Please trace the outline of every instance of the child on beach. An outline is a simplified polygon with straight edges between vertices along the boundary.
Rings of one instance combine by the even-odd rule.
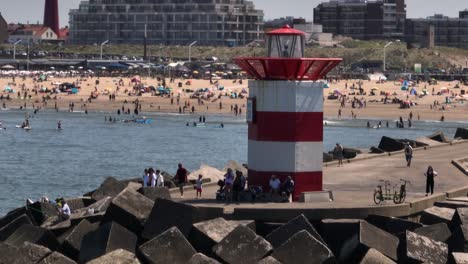
[[[202,192],[202,187],[203,183],[202,178],[204,177],[200,174],[198,177],[198,179],[196,181],[196,199],[201,198]]]

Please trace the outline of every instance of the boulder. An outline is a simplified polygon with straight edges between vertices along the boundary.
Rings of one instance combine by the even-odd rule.
[[[18,259],[18,255],[20,255],[19,249],[17,247],[1,242],[0,243],[0,264],[9,264],[16,263],[14,262]]]
[[[370,149],[370,153],[373,154],[380,154],[385,153],[385,151],[381,149],[374,146],[373,145]]]
[[[440,201],[434,203],[434,206],[445,208],[458,209],[456,208],[468,207],[468,202],[456,201]]]
[[[446,243],[438,242],[432,239],[415,233],[408,230],[406,234],[407,248],[407,257],[413,260],[427,263],[440,264],[446,264],[448,257],[448,247]]]
[[[154,205],[153,201],[139,193],[129,189],[125,189],[113,199],[104,217],[104,222],[113,221],[121,225],[127,227],[131,231],[137,234],[141,232],[143,228],[143,224],[148,217]]]
[[[34,226],[29,224],[25,224],[20,226],[17,230],[6,239],[5,242],[16,247],[23,246],[24,242],[28,242],[46,247],[52,250],[56,250],[59,244],[56,238],[49,230],[39,227]]]
[[[323,239],[320,235],[315,229],[309,222],[305,216],[301,214],[275,230],[266,236],[266,240],[275,248],[279,247],[281,245],[285,242],[291,237],[295,234],[302,230],[305,230],[317,240],[321,242],[322,244],[327,245]]]
[[[468,264],[468,253],[454,252],[452,254],[454,261],[455,264]]]
[[[25,263],[37,263],[46,256],[51,253],[51,250],[45,247],[31,243],[27,242],[25,242],[22,246],[17,249],[21,253],[19,254],[18,254],[16,259],[14,263],[16,264]]]
[[[377,250],[386,256],[394,260],[398,260],[398,251],[399,239],[391,234],[387,232],[372,225],[365,221],[360,221],[360,227],[359,240],[360,244],[368,249],[373,248]]]
[[[30,218],[25,214],[23,214],[18,217],[7,224],[0,229],[0,241],[4,241],[12,234],[21,226],[25,224],[29,224],[32,225]]]
[[[468,225],[468,208],[457,208],[457,210],[456,208],[457,214],[460,220],[461,224]]]
[[[123,249],[117,249],[91,261],[87,262],[87,264],[140,264],[140,261],[136,258],[135,254]]]
[[[466,225],[461,225],[456,228],[452,234],[452,236],[447,242],[451,251],[462,252],[468,252],[468,226]]]
[[[45,220],[41,226],[42,227],[53,232],[55,234],[61,234],[67,230],[71,227],[71,220],[69,219],[65,220],[61,220],[58,216],[52,216],[54,217],[50,217],[46,220]]]
[[[78,261],[81,248],[82,241],[85,235],[96,230],[99,226],[98,227],[98,223],[92,224],[87,220],[83,219],[80,223],[64,236],[64,240],[60,249],[61,252],[67,256]]]
[[[75,198],[67,198],[65,199],[67,204],[68,204],[72,212],[86,207],[92,204],[95,201],[90,197],[79,197]]]
[[[455,135],[456,140],[457,138],[464,139],[468,139],[468,128],[457,128]]]
[[[80,209],[72,213],[70,220],[71,220],[72,225],[75,225],[79,223],[84,219],[85,219],[91,223],[100,222],[103,218],[108,208],[112,201],[112,197],[106,197],[92,204],[87,207]]]
[[[221,263],[214,259],[208,257],[200,253],[196,253],[198,254],[193,255],[187,263],[188,264],[221,264]]]
[[[130,252],[134,253],[136,247],[137,239],[136,235],[120,225],[114,222],[108,222],[108,223],[101,225],[97,230],[90,232],[83,237],[81,245],[81,249],[79,259],[81,263],[89,261],[104,255],[117,249],[124,249]]]
[[[193,226],[188,239],[198,252],[201,252],[210,256],[211,256],[213,246],[221,241],[231,232],[239,225],[252,225],[252,221],[227,221],[222,218],[216,218],[211,220],[201,222],[193,224]],[[255,225],[253,229],[255,233]]]
[[[360,264],[396,264],[395,262],[378,251],[372,248],[370,249],[369,249],[363,258],[360,262]]]
[[[151,240],[147,242],[139,247],[139,251],[142,257],[147,263],[158,264],[164,264],[168,263],[175,264],[186,264],[192,257],[196,252],[184,236],[176,227],[172,227]]]
[[[457,213],[455,209],[434,206],[424,210],[421,214],[420,222],[426,225],[431,225],[439,223],[446,223],[451,229],[460,223],[460,220]]]
[[[446,242],[450,238],[452,234],[449,228],[446,223],[441,223],[437,224],[421,227],[414,230],[414,233],[424,236],[428,237],[436,241],[442,242]]]
[[[426,137],[432,140],[437,141],[443,143],[448,143],[449,141],[446,137],[443,132],[437,132],[433,134]]]
[[[38,264],[76,264],[76,262],[57,252],[53,252],[53,253],[49,255],[45,258],[41,260]]]
[[[334,256],[330,249],[329,249],[306,230],[302,230],[297,233],[288,239],[274,250],[272,257],[285,264],[298,264],[305,263],[310,264],[333,263],[337,263]]]
[[[127,187],[128,183],[122,182],[112,177],[109,177],[105,179],[105,180],[98,189],[93,192],[91,196],[95,201],[98,201],[106,197],[115,197]]]
[[[168,188],[164,187],[143,187],[139,189],[138,188],[138,192],[145,196],[153,201],[156,201],[156,199],[160,198],[162,199],[171,200],[171,195]]]
[[[126,189],[128,189],[132,191],[136,192],[141,188],[144,186],[140,183],[131,182],[127,185]]]
[[[404,149],[405,145],[404,143],[396,139],[391,138],[389,137],[383,136],[379,144],[378,148],[384,151],[388,152],[392,152],[399,151]]]
[[[398,218],[376,215],[369,215],[365,220],[369,223],[385,231],[394,235],[405,234],[407,229],[411,231],[424,226],[422,224]]]
[[[284,223],[280,223],[262,222],[257,222],[255,223],[256,227],[256,233],[261,236],[264,237],[265,237],[276,229],[282,226],[283,224]]]
[[[16,219],[22,215],[26,214],[34,226],[36,223],[30,212],[30,210],[26,209],[28,207],[20,207],[9,212],[4,216],[1,218],[0,219],[0,229],[7,225],[12,221]]]
[[[327,153],[323,153],[323,161],[324,163],[331,162],[335,159],[334,158],[333,155]]]
[[[343,155],[344,159],[351,159],[356,157],[358,153],[359,154],[362,154],[362,151],[358,149],[346,148],[344,148],[343,151]]]
[[[220,242],[213,247],[213,252],[225,262],[231,264],[238,263],[253,263],[257,262],[270,252],[273,248],[269,242],[257,235],[249,228],[240,224]],[[242,262],[238,261],[242,259]]]
[[[32,216],[37,224],[40,225],[46,220],[50,217],[57,216],[57,207],[56,205],[52,203],[40,202],[36,202],[27,206]]]
[[[277,260],[273,257],[271,256],[269,256],[263,259],[256,263],[259,264],[282,264],[281,262]]]
[[[333,219],[324,219],[320,221],[319,232],[326,243],[337,259],[339,263],[350,263],[354,252],[359,243],[360,224],[360,220],[356,219],[341,219],[337,220]]]
[[[197,208],[193,206],[186,204],[163,199],[157,199],[146,222],[142,233],[142,237],[149,240],[157,236],[172,227],[177,227],[182,234],[186,237],[188,237],[193,224],[198,221]]]

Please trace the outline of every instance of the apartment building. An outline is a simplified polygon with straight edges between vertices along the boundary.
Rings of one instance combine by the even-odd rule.
[[[89,0],[80,2],[78,9],[70,10],[70,29],[68,42],[74,44],[89,44],[100,43],[107,40],[115,44],[142,44],[146,34],[148,44],[185,45],[197,40],[197,45],[233,46],[244,45],[256,40],[263,39],[263,11],[256,9],[252,1],[242,0]]]

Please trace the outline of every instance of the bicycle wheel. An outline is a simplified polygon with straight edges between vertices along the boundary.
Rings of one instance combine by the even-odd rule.
[[[383,202],[383,198],[380,192],[379,191],[375,191],[374,194],[374,196],[373,196],[375,204],[378,205],[382,203]]]
[[[395,204],[399,204],[402,203],[402,196],[399,194],[401,193],[395,192],[393,199],[393,200]]]
[[[404,191],[400,194],[401,200],[400,198],[402,204],[403,203],[405,202],[406,195],[406,191]]]

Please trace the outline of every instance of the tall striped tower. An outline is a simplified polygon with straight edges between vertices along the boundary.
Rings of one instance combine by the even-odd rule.
[[[268,191],[271,175],[279,176],[282,182],[290,175],[295,182],[295,190],[292,198],[297,201],[303,192],[322,191],[323,187],[322,178],[323,146],[323,91],[324,83],[316,80],[321,79],[343,59],[332,59],[304,58],[304,32],[287,27],[272,31],[267,34],[268,57],[256,58],[234,58],[237,64],[256,80],[249,81],[250,94],[248,100],[247,118],[248,124],[248,177],[249,185],[262,186]]]
[[[59,15],[58,4],[58,0],[45,0],[44,18],[43,25],[49,27],[58,35],[59,35]]]

